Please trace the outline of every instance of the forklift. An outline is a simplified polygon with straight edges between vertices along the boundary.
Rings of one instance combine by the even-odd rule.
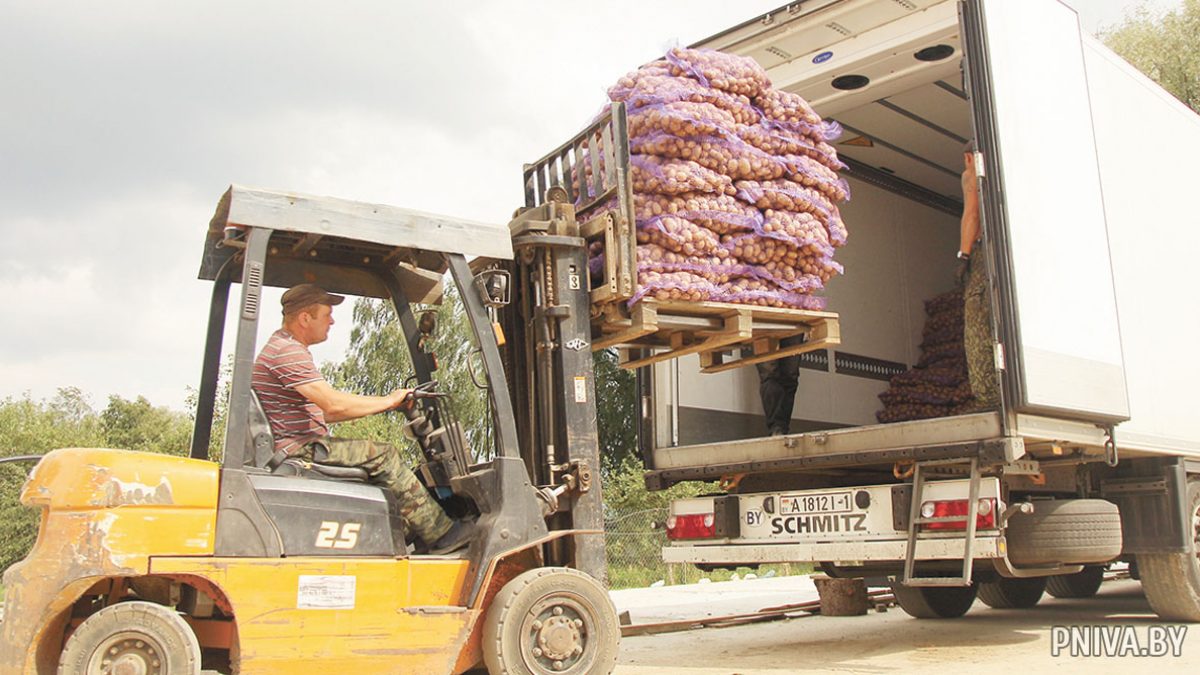
[[[233,186],[223,195],[207,231],[199,276],[213,287],[190,458],[107,449],[58,449],[41,458],[22,490],[22,503],[42,510],[38,539],[28,557],[5,572],[6,614],[0,633],[0,672],[36,674],[355,673],[462,673],[484,667],[492,674],[580,675],[611,672],[621,634],[614,608],[603,585],[605,563],[595,399],[590,342],[586,242],[563,190],[543,189],[505,227],[374,204]],[[263,287],[289,287],[314,282],[331,292],[390,301],[409,346],[416,383],[412,405],[398,417],[422,452],[416,473],[447,512],[476,521],[470,545],[453,555],[433,555],[414,547],[391,492],[367,482],[365,470],[292,460],[275,461],[271,429],[250,386],[260,318],[275,319],[263,304]],[[439,302],[446,277],[454,282],[470,325],[491,415],[491,448],[472,448],[438,384],[436,356],[425,351],[436,322],[413,307]],[[208,457],[226,318],[237,321],[224,447],[219,463]],[[231,313],[228,305],[234,284],[240,285],[240,299]]]

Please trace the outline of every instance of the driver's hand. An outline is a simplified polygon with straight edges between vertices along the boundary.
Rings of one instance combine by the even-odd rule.
[[[392,404],[391,409],[400,409],[410,407],[413,400],[411,396],[413,390],[404,388],[398,388],[389,395],[392,400]]]

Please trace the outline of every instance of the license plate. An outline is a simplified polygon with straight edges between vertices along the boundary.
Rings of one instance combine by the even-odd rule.
[[[843,492],[819,493],[798,495],[784,495],[779,498],[779,515],[799,515],[837,513],[843,513],[852,511],[852,502],[851,491]]]

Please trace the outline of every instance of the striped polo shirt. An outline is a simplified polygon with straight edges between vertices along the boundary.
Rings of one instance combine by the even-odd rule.
[[[295,386],[325,380],[317,369],[307,347],[282,328],[273,333],[255,361],[252,378],[252,388],[258,396],[271,428],[276,449],[292,454],[311,439],[329,435],[322,409],[295,390]]]

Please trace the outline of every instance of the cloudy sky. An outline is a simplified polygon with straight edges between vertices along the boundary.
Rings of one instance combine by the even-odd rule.
[[[155,403],[182,409],[187,387],[198,381],[209,287],[196,279],[205,227],[222,192],[231,182],[377,202],[501,223],[522,200],[520,168],[577,131],[603,105],[605,88],[622,74],[675,45],[694,42],[782,5],[782,0],[502,1],[411,2],[351,0],[331,4],[299,0],[175,2],[113,0],[103,3],[0,0],[0,204],[0,294],[7,308],[0,326],[0,396],[51,396],[59,386],[79,386],[101,407],[109,394],[144,395]],[[1123,0],[1073,0],[1088,31],[1113,24],[1135,3]],[[345,308],[333,340],[313,350],[318,361],[338,358],[350,328]],[[1178,0],[1153,0],[1151,8],[1175,6]]]

